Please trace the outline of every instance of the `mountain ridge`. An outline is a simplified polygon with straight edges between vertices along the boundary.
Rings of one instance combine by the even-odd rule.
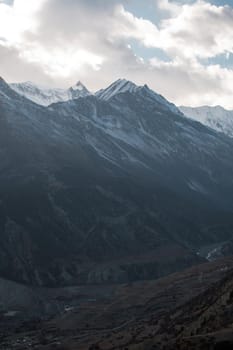
[[[43,106],[47,106],[53,103],[64,101],[63,102],[73,99],[86,96],[91,94],[85,86],[79,81],[75,85],[67,89],[55,88],[48,88],[40,86],[31,82],[19,83],[14,83],[10,84],[11,88],[15,91],[21,95],[38,104]]]
[[[212,107],[208,106],[194,107],[187,107],[181,106],[179,108],[183,114],[187,117],[200,122],[205,125],[219,132],[226,134],[228,136],[233,137],[233,110],[227,110],[220,106],[216,106]]]
[[[233,167],[231,154],[233,145],[232,139],[184,117],[166,101],[160,99],[146,87],[139,87],[134,91],[126,91],[116,94],[106,101],[92,95],[53,104],[48,107],[40,106],[19,95],[6,84],[4,94],[0,96],[0,148],[2,160],[0,168],[1,238],[4,243],[0,250],[0,276],[28,284],[56,286],[79,284],[122,282],[158,277],[199,262],[201,258],[196,254],[200,246],[230,239],[233,226],[231,211],[233,207],[233,193],[232,177]],[[168,253],[172,260],[164,259]]]

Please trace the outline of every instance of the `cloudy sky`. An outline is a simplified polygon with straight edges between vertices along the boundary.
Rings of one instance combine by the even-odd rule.
[[[0,75],[9,82],[30,81],[49,86],[68,87],[80,79],[91,91],[105,86],[119,78],[125,78],[140,84],[146,84],[178,105],[219,105],[233,109],[233,4],[232,0],[103,0],[0,0]]]

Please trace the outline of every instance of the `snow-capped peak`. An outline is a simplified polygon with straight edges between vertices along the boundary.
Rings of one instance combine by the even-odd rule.
[[[83,85],[81,81],[79,81],[73,86],[72,87],[73,90],[77,90],[82,91],[83,90],[87,90],[85,86]]]
[[[0,76],[0,97],[4,97],[3,96],[8,98],[9,93],[9,89],[11,92],[12,90],[4,79]]]
[[[132,82],[125,79],[119,79],[113,83],[108,87],[106,89],[102,89],[96,92],[96,96],[101,99],[106,101],[113,97],[114,96],[120,93],[129,92],[133,92],[137,90],[138,88],[138,86]]]
[[[133,93],[137,93],[142,97],[143,97],[146,103],[150,101],[158,103],[163,108],[167,109],[177,114],[181,114],[178,108],[173,104],[169,102],[162,96],[158,94],[152,90],[146,85],[142,86],[139,86],[132,82],[125,79],[119,79],[113,83],[108,87],[105,89],[100,90],[96,92],[96,96],[101,99],[107,101],[119,94],[125,93],[128,92]]]
[[[64,102],[73,99],[90,95],[90,93],[84,85],[79,81],[72,87],[68,89],[54,88],[49,88],[37,85],[29,81],[21,83],[14,83],[10,85],[12,89],[16,91],[19,94],[40,105],[47,106],[53,103]]]
[[[196,120],[209,127],[217,131],[219,131],[224,133],[231,137],[233,137],[233,111],[224,109],[223,107],[219,106],[209,107],[211,106],[191,107],[185,107],[181,106],[180,109],[186,117]]]
[[[0,85],[3,87],[7,87],[5,86],[9,87],[9,85],[0,75]]]
[[[83,85],[81,81],[78,81],[76,84],[69,89],[69,93],[71,94],[71,99],[75,99],[80,97],[84,97],[89,95],[91,94],[89,90]]]
[[[29,81],[26,81],[28,82],[10,84],[11,88],[17,92],[18,94],[22,95],[28,99],[40,105],[47,106],[53,103],[55,103],[61,101],[65,101],[69,100],[69,96],[67,90],[58,88],[49,88],[38,85],[35,84]]]
[[[76,84],[68,89],[48,88],[37,85],[31,82],[19,83],[10,85],[13,90],[36,103],[45,106],[47,106],[53,103],[62,102],[75,99],[87,97],[92,93],[85,87],[81,81],[78,81]],[[118,79],[105,89],[101,89],[95,94],[97,98],[102,99],[100,100],[108,101],[116,95],[128,93],[135,94],[139,97],[140,95],[147,104],[156,102],[161,108],[170,110],[176,113],[180,113],[178,109],[173,104],[169,102],[163,97],[152,90],[146,85],[142,86],[139,86],[132,82],[128,80],[124,79]]]

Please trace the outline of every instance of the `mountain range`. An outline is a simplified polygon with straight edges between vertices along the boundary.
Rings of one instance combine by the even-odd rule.
[[[55,88],[48,88],[37,85],[31,82],[19,83],[14,83],[10,84],[11,88],[21,95],[40,105],[47,106],[53,103],[63,102],[81,97],[85,97],[91,95],[95,95],[103,100],[109,100],[112,94],[116,94],[119,88],[121,92],[128,91],[133,92],[136,86],[130,82],[120,78],[120,84],[119,81],[114,83],[107,89],[102,89],[93,94],[79,81],[73,86],[67,89]],[[197,121],[217,131],[224,133],[233,138],[233,111],[224,109],[223,107],[219,106],[209,107],[211,106],[192,107],[180,106],[179,109],[186,117]],[[163,104],[167,101],[161,96],[157,95],[157,97],[163,99]]]
[[[73,86],[67,89],[55,88],[48,88],[37,85],[31,82],[19,83],[14,83],[10,84],[11,88],[21,95],[34,102],[40,105],[47,106],[53,103],[69,101],[70,100],[91,95],[95,95],[103,100],[108,100],[120,90],[120,92],[124,92],[128,91],[132,92],[138,87],[134,84],[124,79],[120,79],[114,83],[107,89],[102,89],[93,94],[79,81]],[[217,131],[224,133],[233,138],[233,111],[224,109],[223,107],[219,106],[209,107],[211,106],[192,107],[180,106],[179,109],[186,117],[197,121]],[[161,96],[157,95],[158,99],[160,98],[166,105],[166,100]],[[173,110],[177,112],[175,105]]]
[[[0,83],[0,228],[0,277],[32,285],[49,286],[114,283],[156,278],[203,261],[197,253],[201,247],[227,241],[232,238],[233,183],[232,138],[184,116],[177,107],[145,85],[140,87],[124,79],[120,79],[94,94],[89,92],[81,82],[67,90],[41,89],[30,83],[9,85],[1,78]]]

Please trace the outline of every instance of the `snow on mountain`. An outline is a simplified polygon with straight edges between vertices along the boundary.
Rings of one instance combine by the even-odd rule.
[[[181,106],[183,107],[180,107],[181,112],[187,117],[200,122],[205,125],[215,130],[226,134],[231,137],[233,137],[233,111],[224,109],[223,107],[219,106],[212,107],[208,106],[204,106],[195,108],[187,107]]]
[[[90,94],[90,93],[83,84],[79,81],[76,85],[68,89],[54,88],[48,88],[37,85],[31,82],[17,83],[10,84],[11,88],[21,95],[36,103],[40,105],[47,106],[53,103],[60,102],[64,102],[73,99],[86,96]]]
[[[173,112],[179,114],[180,114],[180,112],[177,107],[173,104],[169,102],[162,96],[156,93],[152,90],[146,85],[142,86],[138,86],[132,82],[125,79],[119,79],[113,83],[108,87],[106,89],[102,89],[98,91],[97,91],[95,95],[100,99],[106,101],[108,101],[115,96],[124,93],[128,92],[134,94],[139,94],[152,102],[156,102],[161,105]]]
[[[138,86],[131,82],[126,80],[127,79],[119,79],[113,83],[108,87],[106,89],[102,89],[98,91],[97,90],[96,96],[101,99],[106,101],[110,99],[114,96],[121,93],[129,91],[130,92],[135,92],[138,88]]]
[[[136,281],[152,274],[154,278],[161,276],[162,266],[165,262],[164,272],[181,266],[182,259],[168,264],[164,256],[171,254],[170,245],[176,244],[189,247],[195,252],[200,245],[207,245],[231,238],[233,223],[232,213],[233,207],[232,158],[233,140],[177,113],[174,106],[146,86],[138,87],[132,83],[124,81],[115,82],[109,92],[112,97],[107,101],[93,95],[60,103],[55,103],[46,108],[34,103],[18,94],[4,82],[0,80],[0,194],[2,213],[0,239],[5,244],[0,245],[0,274],[10,279],[27,283],[51,285],[130,282],[133,270]],[[79,92],[84,90],[79,82],[73,91]],[[161,248],[165,252],[160,259]],[[116,262],[116,267],[112,268],[112,261]]]
[[[10,87],[19,94],[36,103],[43,106],[48,106],[51,104],[59,102],[64,102],[82,97],[86,97],[92,94],[79,80],[76,84],[68,89],[54,88],[47,88],[30,82],[18,83],[14,83],[10,84]],[[125,93],[137,94],[146,99],[148,103],[155,102],[164,109],[167,109],[177,114],[181,114],[180,113],[179,109],[173,104],[169,102],[162,96],[156,93],[152,90],[146,85],[142,86],[138,86],[132,82],[125,79],[119,79],[106,88],[107,89],[102,89],[96,92],[95,96],[99,99],[106,101],[108,101],[115,96]]]
[[[61,101],[65,101],[69,100],[69,98],[67,90],[59,89],[54,89],[46,88],[33,84],[35,83],[29,82],[25,82],[23,83],[16,83],[10,84],[11,88],[21,95],[22,95],[27,98],[40,105],[47,106],[52,103]]]
[[[79,81],[78,80],[77,84],[72,87],[68,90],[68,95],[70,95],[70,98],[68,99],[75,99],[81,97],[85,97],[91,94],[85,86]]]

